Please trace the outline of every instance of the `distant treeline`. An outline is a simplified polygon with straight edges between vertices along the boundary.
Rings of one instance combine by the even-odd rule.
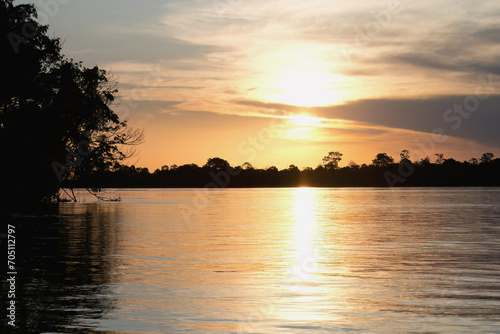
[[[249,163],[234,167],[222,158],[211,158],[201,167],[195,164],[165,166],[152,172],[145,168],[116,164],[111,170],[78,177],[64,182],[63,187],[112,188],[137,187],[204,187],[215,188],[238,187],[290,187],[303,186],[326,187],[385,187],[394,186],[399,187],[422,186],[500,186],[500,159],[493,159],[493,154],[487,152],[479,159],[460,162],[452,158],[444,159],[442,154],[436,154],[436,161],[432,162],[427,158],[411,162],[407,150],[401,152],[401,160],[397,162],[385,153],[379,153],[370,165],[358,165],[351,161],[347,167],[338,168],[342,155],[338,152],[330,152],[323,160],[323,164],[313,169],[309,167],[301,170],[294,164],[280,171],[274,166],[264,169],[256,169]]]

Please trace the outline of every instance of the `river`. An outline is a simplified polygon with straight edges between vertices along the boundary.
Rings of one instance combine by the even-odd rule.
[[[16,324],[22,332],[189,333],[500,333],[500,188],[275,188],[263,189],[107,189],[107,196],[121,196],[121,202],[99,201],[79,191],[80,203],[62,203],[52,212],[42,215],[16,215],[9,218],[16,234]]]

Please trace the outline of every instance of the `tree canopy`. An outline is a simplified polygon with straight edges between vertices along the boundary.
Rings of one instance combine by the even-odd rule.
[[[273,165],[264,169],[256,168],[246,161],[240,166],[231,166],[228,161],[218,157],[208,159],[206,164],[201,167],[193,163],[169,168],[165,165],[151,173],[145,168],[132,166],[118,165],[111,171],[92,174],[88,182],[94,187],[113,188],[136,187],[176,187],[207,188],[246,187],[289,187],[302,186],[325,187],[396,187],[429,186],[500,186],[500,159],[494,159],[493,154],[486,154],[489,162],[473,163],[466,161],[460,162],[452,158],[444,159],[442,163],[431,163],[429,156],[411,163],[409,150],[402,150],[401,161],[397,163],[385,153],[379,153],[370,165],[362,164],[361,166],[350,160],[347,166],[334,168],[324,166],[324,162],[315,168],[307,167],[300,169],[294,164],[280,170]],[[82,187],[78,181],[65,182],[71,187]]]
[[[394,163],[394,159],[390,156],[389,156],[385,153],[379,153],[373,161],[372,159],[372,164],[377,167],[384,167],[389,165],[390,164]],[[404,159],[404,155],[402,155],[402,159]]]
[[[110,107],[117,93],[116,84],[111,82],[106,71],[97,67],[87,68],[81,63],[65,57],[61,52],[60,39],[48,37],[48,26],[37,23],[37,11],[33,5],[14,5],[12,0],[0,1],[1,48],[5,58],[1,65],[2,71],[3,88],[0,92],[0,149],[4,157],[0,172],[3,181],[2,191],[13,203],[34,204],[57,197],[63,181],[71,179],[84,179],[87,174],[111,169],[115,163],[129,156],[132,152],[124,150],[124,145],[139,144],[143,140],[142,132],[130,129],[125,120],[120,120],[117,114]]]
[[[323,163],[326,169],[337,169],[339,164],[339,163],[342,159],[343,154],[337,151],[335,152],[331,151],[333,152],[329,152],[328,155],[323,158]]]

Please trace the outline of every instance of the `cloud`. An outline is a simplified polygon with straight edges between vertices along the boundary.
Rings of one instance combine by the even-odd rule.
[[[266,114],[270,114],[279,116],[283,116],[288,114],[291,112],[296,112],[302,110],[303,108],[291,105],[284,104],[280,103],[273,103],[251,100],[233,100],[232,102],[240,105],[252,107],[260,109],[262,113]]]
[[[490,25],[488,27],[476,30],[472,35],[475,39],[476,38],[480,39],[489,43],[498,44],[500,44],[500,26],[498,25]]]
[[[352,67],[360,66],[365,67],[371,67],[375,64],[384,66],[384,68],[395,68],[403,70],[405,74],[411,71],[419,70],[418,75],[432,77],[437,73],[454,72],[458,74],[467,73],[475,75],[482,74],[500,74],[498,63],[500,59],[498,55],[500,51],[500,29],[497,23],[485,21],[479,23],[468,17],[455,23],[449,18],[443,18],[439,21],[426,20],[426,25],[417,35],[407,30],[418,23],[423,17],[411,17],[406,27],[397,24],[393,27],[389,25],[387,31],[383,31],[371,40],[367,48],[354,57],[355,62]],[[397,27],[400,31],[393,35],[392,30]],[[351,73],[356,69],[349,69]]]
[[[207,53],[214,52],[222,49],[208,45],[201,45],[188,42],[171,37],[165,36],[157,36],[145,33],[140,33],[130,34],[125,32],[121,32],[112,36],[108,34],[97,34],[91,39],[82,39],[78,46],[68,45],[73,52],[82,52],[79,50],[86,50],[87,54],[85,57],[87,63],[94,64],[108,64],[125,61],[149,63],[156,63],[162,61],[170,61],[190,59],[195,59],[202,60]],[[95,50],[93,53],[88,50]]]
[[[395,64],[405,64],[410,65],[416,67],[421,67],[439,71],[461,71],[466,69],[458,64],[454,64],[449,58],[439,57],[435,54],[429,54],[418,52],[414,53],[403,53],[392,56],[388,56],[382,60],[386,63]]]
[[[458,95],[456,96],[441,96],[422,99],[395,99],[363,100],[352,102],[342,106],[318,108],[313,108],[318,116],[330,118],[353,120],[360,122],[392,128],[403,129],[428,133],[432,133],[437,128],[441,128],[446,135],[467,139],[491,146],[500,147],[500,133],[497,128],[500,123],[500,95],[492,96],[485,100],[480,102],[479,107],[475,112],[468,112],[464,109],[465,115],[471,114],[466,118],[454,111],[454,106],[463,104],[470,96]]]
[[[351,102],[338,106],[307,108],[310,115],[327,119],[336,119],[354,121],[361,125],[369,125],[377,127],[391,129],[400,129],[426,133],[431,133],[437,128],[442,129],[445,135],[471,140],[482,144],[500,148],[500,133],[497,128],[500,123],[500,95],[491,96],[483,101],[479,101],[479,105],[476,111],[468,113],[464,106],[463,111],[465,115],[470,114],[467,118],[454,111],[454,106],[467,103],[472,106],[470,98],[473,95],[451,95],[449,96],[438,96],[415,99],[365,99]],[[265,103],[258,101],[235,101],[237,103],[261,109],[284,110],[291,112],[302,112],[304,108],[279,104]]]

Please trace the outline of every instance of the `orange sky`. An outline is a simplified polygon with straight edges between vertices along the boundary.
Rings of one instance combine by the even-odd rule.
[[[500,8],[500,3],[488,2],[434,1],[265,1],[219,0],[203,2],[193,1],[150,1],[140,4],[132,0],[92,1],[63,3],[53,10],[39,7],[45,13],[52,32],[64,40],[63,52],[69,57],[110,70],[119,85],[120,95],[114,107],[119,116],[129,118],[132,126],[144,128],[147,141],[138,148],[138,155],[128,162],[154,170],[164,165],[195,163],[203,165],[208,158],[218,156],[237,166],[247,161],[260,168],[273,165],[282,168],[292,165],[316,167],[330,150],[344,153],[342,166],[352,160],[360,164],[370,162],[378,152],[386,152],[396,158],[401,150],[409,149],[413,160],[438,152],[462,160],[478,157],[486,151],[500,154],[500,134],[496,127],[500,122],[498,89],[500,85],[500,40],[496,13]]]

